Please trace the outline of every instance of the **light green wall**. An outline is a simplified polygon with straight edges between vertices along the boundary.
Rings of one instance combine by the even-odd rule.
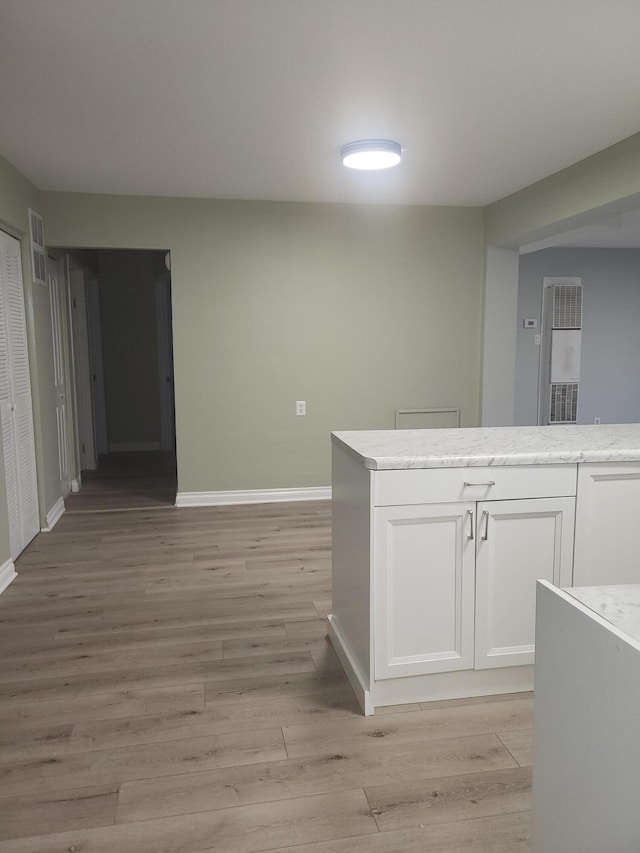
[[[154,265],[150,251],[103,251],[98,253],[98,272],[108,438],[109,444],[160,444],[161,436]]]
[[[179,490],[188,492],[330,485],[330,430],[394,427],[394,408],[460,406],[464,425],[478,423],[483,253],[483,213],[481,209],[359,206],[150,198],[44,193],[49,243],[60,246],[171,249]],[[307,417],[295,417],[295,400],[307,400]]]
[[[32,283],[29,243],[28,207],[42,213],[42,197],[39,191],[6,160],[0,156],[0,227],[21,240],[27,330],[30,356],[36,454],[41,522],[44,523],[46,515],[60,497],[55,404],[55,393],[53,385],[52,338],[50,307],[48,287]],[[0,486],[0,562],[8,557],[8,528],[4,482]],[[47,224],[45,219],[45,240],[47,235]]]
[[[486,244],[507,247],[521,245],[586,223],[595,217],[638,208],[640,204],[640,137],[639,133],[497,202],[486,207]]]

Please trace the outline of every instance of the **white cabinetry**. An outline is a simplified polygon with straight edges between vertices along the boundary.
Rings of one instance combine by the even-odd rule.
[[[547,579],[557,585],[571,585],[575,498],[569,496],[543,499],[485,502],[478,505],[478,527],[475,589],[476,593],[475,628],[475,669],[534,663],[536,580]]]
[[[572,464],[416,469],[367,470],[358,457],[336,442],[333,452],[333,606],[329,619],[330,637],[366,714],[377,706],[532,689],[535,615],[535,581],[541,577],[563,585],[571,582],[577,465]]]
[[[475,560],[472,537],[474,503],[445,503],[376,508],[374,527],[375,550],[374,555],[375,621],[375,676],[381,678],[442,672],[473,668],[473,632]]]
[[[634,462],[580,464],[579,468],[573,586],[588,586],[610,584],[627,584],[640,582],[640,562],[638,558],[638,539],[640,523],[640,463]]]
[[[536,579],[542,578],[561,584],[571,584],[575,497],[540,498],[377,507],[374,511],[375,678],[386,678],[533,663],[534,652]],[[477,492],[506,494],[539,493],[541,485],[548,491],[575,495],[576,466],[558,466],[555,470],[522,468],[519,479],[513,481],[514,469],[470,474],[462,469],[440,472],[444,493]]]
[[[640,739],[638,735],[638,708],[640,704],[640,625],[638,618],[640,599],[638,586],[600,587],[565,591],[540,583],[538,594],[538,644],[534,704],[533,822],[533,850],[545,853],[635,853],[640,849],[640,810],[638,806],[638,767],[640,763]]]

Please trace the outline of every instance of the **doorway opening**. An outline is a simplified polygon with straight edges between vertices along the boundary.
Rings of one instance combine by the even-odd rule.
[[[92,249],[67,249],[71,326],[76,396],[77,468],[82,474],[77,486],[66,500],[67,511],[74,512],[174,506],[177,487],[170,258],[166,250]]]

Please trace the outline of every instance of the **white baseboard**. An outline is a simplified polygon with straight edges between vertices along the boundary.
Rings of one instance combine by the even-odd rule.
[[[7,560],[0,568],[0,593],[2,593],[17,576],[14,564],[12,560]]]
[[[42,532],[51,532],[55,525],[63,514],[65,510],[64,498],[60,497],[46,515],[46,527],[42,527]]]
[[[374,712],[373,702],[366,678],[356,661],[351,654],[333,615],[331,613],[328,617],[329,638],[345,672],[365,716],[371,716]]]
[[[79,475],[76,479],[72,479],[71,482],[71,489],[72,493],[77,493],[80,491],[81,487],[81,476]]]
[[[156,451],[160,450],[160,441],[156,441],[152,442],[139,442],[111,443],[107,446],[110,453],[129,452],[139,452]]]
[[[325,500],[331,500],[331,486],[324,487],[292,488],[262,490],[243,490],[208,492],[177,492],[176,501],[176,507],[196,507],[241,504]]]

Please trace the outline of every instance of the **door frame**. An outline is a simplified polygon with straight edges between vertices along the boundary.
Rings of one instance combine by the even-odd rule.
[[[171,283],[169,274],[156,278],[155,287],[156,321],[158,360],[161,442],[159,447],[163,451],[175,451],[175,413],[172,327],[171,292]]]
[[[62,434],[60,421],[58,419],[58,442],[61,494],[63,499],[70,493],[73,474],[72,466],[73,446],[72,421],[70,410],[72,393],[69,381],[69,355],[67,326],[68,284],[66,274],[66,259],[47,252],[47,270],[52,328],[52,337],[54,368],[54,387],[56,395],[60,392],[56,377],[57,373],[64,388],[60,395],[64,395]],[[56,409],[59,413],[59,400],[56,396]],[[59,358],[60,363],[56,364]]]
[[[86,299],[88,334],[88,341],[92,386],[93,411],[95,435],[95,451],[98,456],[108,454],[108,433],[102,339],[99,278],[91,273],[86,278]]]
[[[87,312],[86,283],[86,268],[69,256],[69,277],[71,308],[72,346],[75,380],[75,388],[77,419],[77,453],[80,471],[95,470],[97,466],[94,415]]]

